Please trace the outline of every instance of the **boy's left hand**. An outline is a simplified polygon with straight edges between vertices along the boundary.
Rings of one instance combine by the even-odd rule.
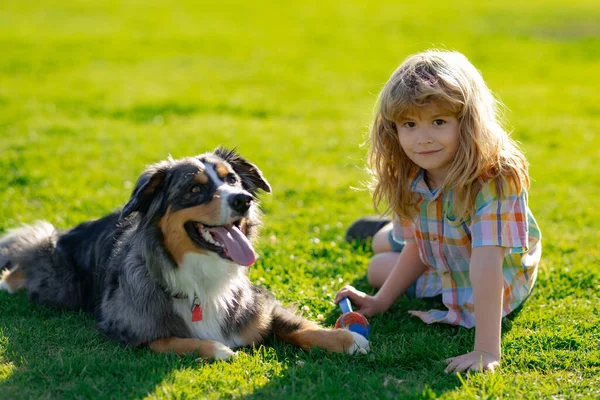
[[[447,366],[445,370],[446,373],[466,371],[464,370],[480,371],[480,370],[493,372],[495,368],[499,366],[499,362],[500,358],[486,352],[475,350],[472,352],[459,356],[446,359]]]

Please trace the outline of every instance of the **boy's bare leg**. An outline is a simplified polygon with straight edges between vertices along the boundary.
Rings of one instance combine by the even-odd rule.
[[[398,261],[400,254],[401,253],[389,251],[383,253],[375,254],[368,265],[367,278],[370,285],[378,289],[382,287],[385,281]]]
[[[388,223],[375,234],[372,243],[372,250],[375,253],[369,264],[367,274],[367,278],[370,285],[378,289],[382,286],[396,264],[400,253],[392,251],[389,236],[392,229],[392,223]]]

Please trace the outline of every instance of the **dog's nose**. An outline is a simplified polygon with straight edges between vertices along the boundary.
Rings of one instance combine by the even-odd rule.
[[[229,203],[233,210],[243,214],[250,208],[252,198],[249,194],[240,193],[230,197]]]

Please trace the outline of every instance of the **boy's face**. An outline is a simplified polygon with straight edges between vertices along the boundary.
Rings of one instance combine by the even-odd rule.
[[[431,102],[425,106],[404,116],[395,122],[400,144],[407,156],[417,165],[425,170],[427,182],[431,189],[436,188],[442,184],[453,161],[459,146],[459,122],[455,115],[437,102]]]

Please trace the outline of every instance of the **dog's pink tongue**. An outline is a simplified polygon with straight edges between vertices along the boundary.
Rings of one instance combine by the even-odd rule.
[[[240,265],[247,266],[251,266],[256,261],[256,254],[249,240],[235,225],[231,227],[216,227],[210,228],[210,232],[213,234],[215,239],[225,246],[226,249],[229,256],[235,262]]]

